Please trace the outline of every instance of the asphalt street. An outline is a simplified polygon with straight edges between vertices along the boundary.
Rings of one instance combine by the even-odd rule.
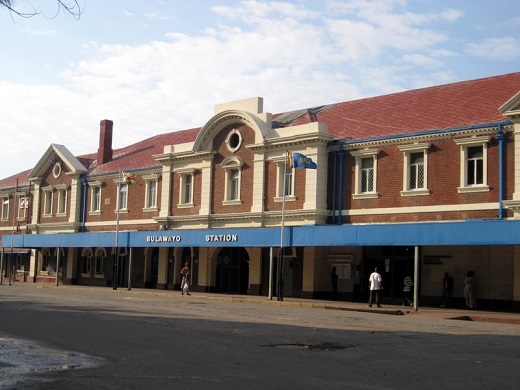
[[[181,296],[179,292],[62,286],[56,287],[21,283],[14,286],[0,285],[0,387],[22,389],[261,389],[481,389],[517,389],[520,378],[520,326],[511,321],[466,321],[455,311],[450,317],[406,311],[394,307],[371,311],[354,306],[346,307],[330,302],[287,300],[283,302],[271,301],[264,297],[257,298],[216,296],[194,293],[190,296]]]

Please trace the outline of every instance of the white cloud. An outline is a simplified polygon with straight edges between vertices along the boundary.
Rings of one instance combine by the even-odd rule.
[[[515,60],[520,58],[520,40],[512,37],[504,37],[502,38],[493,38],[487,39],[481,42],[468,44],[466,50],[467,53],[478,57],[482,57],[494,60],[503,61]]]
[[[451,59],[465,59],[453,44],[448,32],[434,29],[435,23],[452,24],[463,19],[463,12],[447,8],[439,12],[410,10],[406,0],[353,0],[349,1],[329,1],[307,7],[303,1],[283,2],[244,1],[212,9],[218,21],[193,31],[178,31],[173,23],[168,34],[157,35],[140,45],[128,41],[117,44],[106,44],[98,37],[96,41],[85,41],[79,46],[84,58],[66,67],[60,73],[66,83],[58,86],[43,82],[39,86],[0,81],[0,101],[9,103],[10,109],[2,114],[2,128],[11,131],[3,140],[4,157],[12,161],[20,156],[20,144],[26,160],[13,168],[8,164],[0,164],[0,177],[32,166],[51,143],[65,144],[75,155],[97,151],[99,121],[105,118],[115,120],[114,147],[121,147],[162,132],[201,126],[211,117],[214,104],[255,96],[264,96],[266,110],[274,113],[432,85],[457,80],[457,73],[448,66]],[[519,40],[510,39],[488,40],[467,46],[475,56],[518,56]],[[157,19],[170,14],[122,11],[136,23],[151,18]]]
[[[31,28],[25,27],[22,31],[23,34],[28,35],[35,36],[54,37],[56,36],[56,31],[54,30],[39,30]]]

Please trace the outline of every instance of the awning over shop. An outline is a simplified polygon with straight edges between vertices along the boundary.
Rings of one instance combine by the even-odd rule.
[[[470,220],[472,221],[454,222],[390,224],[331,225],[288,227],[284,227],[284,247],[327,246],[381,246],[394,245],[398,246],[447,245],[507,245],[520,244],[520,220]],[[118,232],[118,247],[230,247],[234,246],[251,247],[281,247],[281,228],[238,228],[229,229],[170,230],[164,231],[128,231]],[[31,234],[26,235],[4,236],[2,242],[5,246],[12,245],[18,248],[73,247],[115,247],[116,232],[91,233]]]

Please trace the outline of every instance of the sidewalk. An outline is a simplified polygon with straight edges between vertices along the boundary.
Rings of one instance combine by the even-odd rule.
[[[467,310],[459,308],[413,307],[405,307],[394,305],[382,305],[382,308],[371,307],[370,309],[365,302],[358,302],[321,300],[306,299],[287,297],[282,301],[278,301],[276,295],[271,299],[266,296],[257,296],[230,294],[221,294],[202,292],[192,292],[190,296],[181,295],[180,291],[139,289],[133,288],[130,292],[127,288],[121,287],[116,291],[129,293],[156,294],[158,293],[170,295],[177,299],[187,299],[210,300],[226,302],[234,302],[254,304],[264,304],[318,309],[331,310],[340,310],[372,313],[392,315],[410,315],[428,317],[440,319],[447,319],[499,323],[520,325],[520,313],[504,312],[495,312],[476,310]],[[75,286],[66,286],[74,288]]]
[[[409,315],[442,319],[465,320],[469,321],[486,322],[520,325],[520,313],[483,311],[479,310],[467,310],[459,308],[413,307],[405,307],[394,305],[382,305],[382,308],[368,307],[366,303],[362,302],[319,300],[285,297],[283,301],[278,301],[276,295],[271,299],[266,296],[209,293],[205,292],[191,292],[191,296],[181,295],[180,291],[133,288],[129,290],[125,287],[120,287],[116,290],[109,290],[115,293],[127,294],[166,295],[175,299],[211,300],[225,302],[237,302],[241,303],[275,305],[327,310],[340,310],[391,315]],[[56,286],[48,284],[31,284],[21,283],[16,286],[43,288],[68,289],[109,289],[104,287],[81,286],[73,285],[62,285]]]
[[[366,303],[359,302],[337,301],[317,300],[293,298],[288,297],[281,301],[277,301],[276,296],[270,301],[268,297],[260,296],[234,295],[226,295],[194,292],[191,297],[186,297],[187,300],[194,296],[198,299],[201,299],[258,304],[266,304],[309,308],[331,310],[340,310],[360,312],[368,312],[380,314],[395,315],[413,315],[443,319],[449,319],[500,323],[520,325],[520,313],[500,312],[492,312],[486,311],[427,307],[405,307],[393,305],[384,305],[380,308],[373,307],[369,308]],[[179,294],[178,294],[180,298],[186,298]]]

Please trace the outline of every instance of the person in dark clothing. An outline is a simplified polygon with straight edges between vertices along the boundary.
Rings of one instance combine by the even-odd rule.
[[[335,300],[337,299],[338,279],[338,276],[336,272],[336,267],[332,267],[331,273],[330,278],[331,276],[332,290],[332,299]]]
[[[441,307],[444,307],[442,308],[448,307],[449,302],[454,285],[453,279],[449,274],[448,272],[445,272],[443,280],[443,286],[441,302]]]

